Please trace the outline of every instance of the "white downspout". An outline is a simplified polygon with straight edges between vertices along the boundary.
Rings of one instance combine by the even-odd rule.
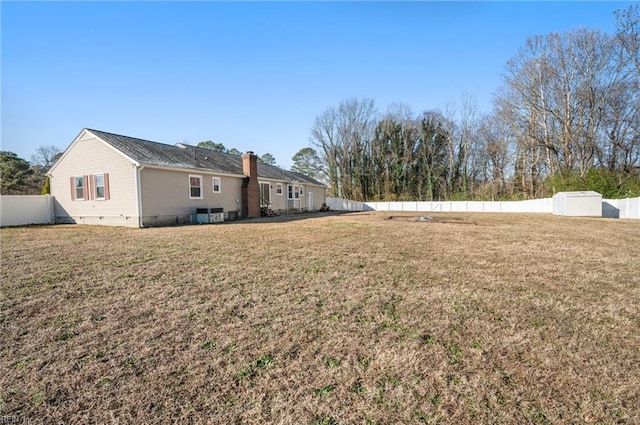
[[[137,210],[139,223],[140,228],[145,227],[143,226],[142,207],[142,201],[141,182],[140,173],[145,167],[138,164],[134,164],[135,173],[136,193]]]

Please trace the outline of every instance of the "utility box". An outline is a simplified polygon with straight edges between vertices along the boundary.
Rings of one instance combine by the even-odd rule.
[[[577,191],[575,192],[559,192],[553,196],[553,215],[583,217],[602,217],[602,195],[594,191]]]
[[[206,224],[210,223],[210,217],[209,208],[197,208],[196,211],[196,223],[199,224]]]
[[[196,208],[196,224],[206,224],[224,222],[224,212],[223,208],[217,208],[214,207],[210,208]]]
[[[223,222],[224,220],[224,215],[223,208],[210,208],[209,222],[212,223],[216,223]]]

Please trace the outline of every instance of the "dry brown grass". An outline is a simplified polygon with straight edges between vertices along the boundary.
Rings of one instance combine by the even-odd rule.
[[[2,229],[2,262],[0,416],[40,423],[241,423],[245,424],[536,423],[640,423],[640,254],[640,225],[635,221],[561,218],[545,215],[503,215],[437,214],[427,223],[405,216],[364,213],[285,222],[252,221],[221,225],[144,229],[68,226]]]

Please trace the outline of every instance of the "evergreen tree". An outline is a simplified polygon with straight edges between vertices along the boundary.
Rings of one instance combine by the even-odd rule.
[[[0,151],[0,186],[1,194],[15,194],[20,193],[24,190],[24,186],[28,177],[34,173],[27,161],[19,157],[15,153],[7,151]]]

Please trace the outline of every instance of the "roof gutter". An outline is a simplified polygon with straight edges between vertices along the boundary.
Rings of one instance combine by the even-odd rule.
[[[144,227],[143,225],[142,208],[142,198],[141,183],[140,172],[146,167],[138,163],[134,163],[136,190],[137,214],[138,214],[139,226],[140,228]]]

